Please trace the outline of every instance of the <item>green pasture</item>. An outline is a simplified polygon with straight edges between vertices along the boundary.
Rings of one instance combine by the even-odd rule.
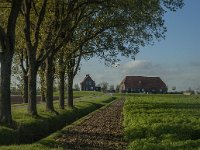
[[[125,139],[130,143],[127,149],[134,150],[180,150],[178,149],[188,150],[192,149],[196,150],[200,149],[200,96],[198,95],[187,96],[181,95],[131,95],[129,94],[126,98],[126,100],[123,113],[124,113],[124,121]]]
[[[100,96],[104,94],[105,93],[94,91],[74,91],[73,94],[74,98],[78,98],[86,96]],[[54,96],[59,96],[59,91],[55,91],[57,92],[54,92]],[[65,97],[67,97],[67,94],[65,94]]]

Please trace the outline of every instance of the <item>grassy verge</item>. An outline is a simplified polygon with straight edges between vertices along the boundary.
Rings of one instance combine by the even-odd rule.
[[[17,122],[18,126],[17,129],[14,129],[3,126],[0,126],[0,144],[3,145],[14,144],[27,143],[31,143],[38,140],[63,127],[67,124],[69,124],[76,120],[101,107],[105,105],[113,100],[113,98],[108,96],[100,96],[102,97],[94,98],[95,97],[91,98],[84,99],[84,97],[77,101],[75,101],[75,105],[76,109],[67,109],[63,110],[59,109],[58,103],[56,101],[55,104],[55,110],[59,113],[57,114],[50,112],[46,112],[45,109],[45,104],[39,104],[38,107],[38,111],[40,116],[36,118],[32,118],[32,117],[26,114],[26,107],[13,107],[13,119]]]
[[[74,91],[73,94],[74,94],[74,98],[78,98],[86,96],[94,96],[92,97],[97,96],[101,96],[105,93],[102,92],[92,91]],[[54,96],[59,96],[59,92],[57,91],[58,92],[54,92]]]
[[[160,150],[158,149],[167,150],[173,150],[182,149],[186,150],[195,149],[200,149],[200,96],[170,95],[137,95],[133,96],[128,96],[124,107],[124,119],[125,133],[125,137],[130,143],[128,149],[133,150]]]

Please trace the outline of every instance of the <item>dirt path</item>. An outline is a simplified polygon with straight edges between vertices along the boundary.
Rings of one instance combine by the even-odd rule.
[[[122,112],[124,101],[125,100],[118,100],[114,102],[109,106],[95,113],[90,117],[82,122],[76,126],[70,128],[59,137],[55,140],[60,143],[61,143],[64,148],[69,149],[95,149],[108,150],[106,149],[115,150],[117,149],[124,150],[126,146],[126,142],[124,142],[123,137],[123,130],[122,123],[123,119]]]

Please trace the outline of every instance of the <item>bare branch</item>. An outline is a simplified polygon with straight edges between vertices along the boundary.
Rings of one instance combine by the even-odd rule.
[[[40,27],[43,20],[44,20],[46,9],[47,4],[47,0],[43,0],[42,6],[40,11],[39,14],[37,22],[35,28],[34,39],[35,37],[34,46],[35,47],[37,47],[38,46],[39,38]]]

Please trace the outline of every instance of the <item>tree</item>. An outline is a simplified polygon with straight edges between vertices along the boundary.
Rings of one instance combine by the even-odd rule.
[[[74,57],[75,56],[71,55],[68,57],[72,59],[69,59],[69,61],[67,61],[67,72],[68,86],[67,91],[68,89],[68,107],[74,108],[72,107],[74,107],[73,102],[73,82],[74,78],[77,73],[79,67],[80,59],[81,61],[81,56],[80,54],[78,58],[74,58]]]
[[[116,92],[119,93],[120,89],[120,85],[118,85],[120,84],[116,85]]]
[[[28,72],[29,74],[28,79],[29,77],[29,94],[28,113],[32,115],[37,115],[36,94],[36,87],[37,71],[44,61],[46,61],[46,71],[51,72],[52,68],[51,63],[52,65],[53,57],[58,50],[63,46],[65,42],[67,42],[68,37],[65,33],[69,30],[66,24],[64,23],[68,21],[68,15],[67,13],[63,20],[59,18],[59,14],[56,12],[60,12],[58,6],[61,1],[57,0],[48,3],[47,4],[48,0],[43,0],[41,4],[41,2],[34,3],[36,2],[32,0],[24,0],[24,8],[23,12],[25,28],[24,31],[26,47],[27,52],[28,56],[29,68]],[[48,110],[53,110],[53,101],[52,94],[46,94],[46,106]],[[53,86],[48,86],[50,85],[48,81],[46,81],[47,87],[46,93],[51,93]],[[52,73],[46,75],[46,79],[52,79]],[[34,28],[31,27],[34,25]],[[48,14],[47,12],[48,9]]]
[[[37,19],[36,23],[31,21],[31,13],[33,1],[25,0],[24,3],[24,9],[23,11],[25,28],[24,29],[25,40],[26,44],[26,48],[27,52],[29,69],[28,72],[29,72],[28,81],[29,100],[28,105],[28,113],[32,115],[37,115],[36,100],[36,78],[38,66],[36,64],[36,52],[38,48],[39,38],[39,33],[41,25],[44,19],[47,1],[43,1],[43,3],[38,15],[38,17],[36,17],[33,19],[37,18],[36,21]],[[35,23],[35,27],[33,32],[34,38],[34,40],[32,40],[32,36],[31,25],[33,23]]]
[[[176,86],[173,86],[172,89],[174,92],[176,90]]]
[[[75,83],[74,88],[76,91],[80,91],[80,88],[78,84],[76,84]]]
[[[28,68],[29,70],[28,60],[27,51],[23,50],[19,56],[20,61],[20,65],[23,75],[23,84],[24,82],[23,89],[23,97],[24,103],[28,103]]]
[[[28,97],[27,84],[27,77],[26,75],[21,68],[22,68],[21,66],[23,65],[21,61],[21,58],[19,61],[18,56],[19,55],[14,55],[13,61],[12,72],[12,77],[14,78],[13,83],[14,81],[14,86],[17,86],[20,91],[20,95],[21,94],[23,98],[23,102],[26,103],[28,102],[28,98],[27,95]]]
[[[47,58],[45,64],[46,62],[46,89],[47,87],[46,94],[46,99],[47,97],[46,104],[46,109],[50,111],[54,111],[53,100],[53,90],[54,80],[54,76],[55,70],[53,60],[53,56],[51,56]]]
[[[114,85],[110,85],[109,87],[109,91],[111,91],[111,93],[114,89]]]
[[[98,5],[85,5],[83,11],[81,11],[84,17],[80,16],[81,20],[84,20],[79,22],[78,27],[75,32],[71,33],[73,38],[70,41],[73,46],[72,50],[67,50],[71,53],[72,59],[79,55],[78,50],[81,50],[83,57],[92,57],[96,55],[105,60],[106,64],[108,65],[116,63],[118,54],[121,53],[123,56],[135,58],[135,56],[139,51],[139,46],[144,46],[148,44],[152,44],[155,39],[159,40],[163,38],[166,31],[164,24],[163,16],[166,10],[165,8],[175,11],[174,10],[183,6],[182,0],[178,2],[174,1],[170,3],[166,1],[132,1],[128,0],[122,1],[105,1],[101,0],[103,1],[98,1]],[[68,101],[74,101],[70,98],[73,98],[72,87],[73,79],[72,72],[69,72],[68,77],[69,82],[68,93]],[[69,66],[77,64],[73,60]]]
[[[67,43],[71,40],[71,34],[76,26],[78,20],[74,22],[73,17],[74,15],[78,15],[76,9],[81,9],[83,3],[77,6],[74,1],[68,1],[68,2],[61,0],[57,0],[47,3],[47,0],[43,0],[42,3],[38,2],[34,3],[36,1],[30,0],[31,1],[25,0],[24,3],[24,12],[23,10],[25,28],[24,31],[27,54],[28,54],[29,70],[28,69],[29,75],[29,94],[28,113],[32,115],[37,115],[36,100],[36,79],[38,69],[45,60],[47,64],[52,64],[53,58],[57,51],[58,51]],[[48,94],[46,98],[47,109],[53,111],[53,107],[52,94]],[[52,79],[52,73],[46,75],[46,79]],[[46,68],[48,70],[52,70],[51,65],[47,65]],[[47,92],[51,91],[53,87],[49,86],[47,88]],[[46,81],[47,85],[50,82]],[[34,28],[31,27],[34,25]],[[43,33],[41,30],[42,27]]]
[[[12,61],[13,57],[15,48],[15,33],[16,23],[21,6],[22,2],[22,0],[12,0],[10,3],[6,2],[8,7],[9,6],[10,6],[10,10],[7,17],[6,16],[7,21],[5,21],[5,25],[1,24],[2,22],[2,20],[1,19],[0,26],[0,45],[3,52],[4,53],[0,53],[1,73],[1,87],[0,91],[1,95],[0,100],[0,122],[11,124],[12,123],[11,104],[10,94],[11,74]],[[4,8],[0,8],[1,10]],[[4,12],[3,15],[5,15]]]
[[[46,92],[46,87],[45,72],[45,63],[43,63],[40,68],[39,71],[40,82],[40,86],[41,100],[42,102],[46,102],[46,94],[45,96]]]
[[[25,39],[23,35],[23,32],[21,32],[21,27],[24,26],[22,18],[22,15],[19,15],[18,20],[16,26],[16,45],[14,58],[13,62],[16,69],[17,68],[19,69],[12,73],[15,75],[20,76],[20,79],[21,77],[23,81],[20,81],[22,85],[23,89],[23,101],[24,103],[28,103],[28,67],[29,69],[28,62],[28,55],[26,49],[25,43]]]
[[[102,91],[105,92],[108,90],[108,83],[106,82],[102,82],[98,85],[100,86]]]
[[[59,104],[61,109],[64,109],[64,105],[65,91],[65,75],[66,65],[64,63],[64,51],[62,48],[61,50],[58,54],[58,68],[57,66],[58,70],[59,86]]]

